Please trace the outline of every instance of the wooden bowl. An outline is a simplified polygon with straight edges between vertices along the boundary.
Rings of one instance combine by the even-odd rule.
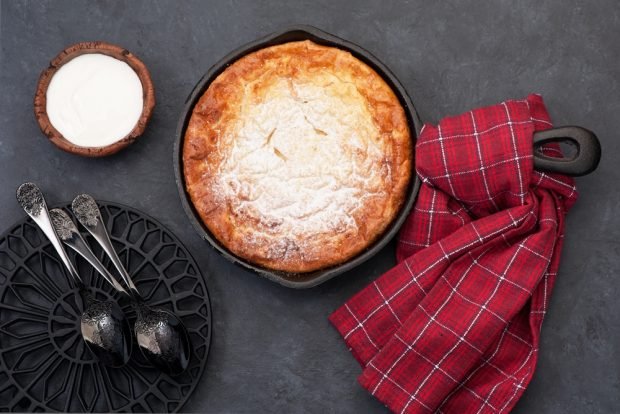
[[[42,72],[39,79],[34,100],[34,106],[35,116],[42,131],[54,145],[65,151],[75,154],[88,157],[101,157],[113,154],[133,143],[143,132],[152,114],[155,103],[155,96],[153,84],[148,70],[144,63],[127,50],[121,47],[100,41],[78,43],[68,47],[58,54],[50,63],[49,67]],[[46,108],[47,102],[47,90],[52,78],[58,69],[77,56],[91,53],[96,53],[108,55],[126,63],[135,71],[141,81],[143,93],[143,108],[140,118],[130,133],[118,141],[104,147],[84,147],[76,145],[66,139],[52,124],[49,119]]]

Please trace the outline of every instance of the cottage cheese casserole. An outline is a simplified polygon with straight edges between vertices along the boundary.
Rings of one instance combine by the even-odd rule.
[[[308,272],[340,264],[357,255],[379,238],[397,215],[405,199],[412,169],[412,141],[404,110],[390,86],[372,69],[346,51],[304,40],[268,47],[244,56],[225,69],[208,87],[194,108],[185,133],[183,148],[183,163],[186,189],[197,212],[208,229],[219,242],[238,257],[264,268],[292,273]]]

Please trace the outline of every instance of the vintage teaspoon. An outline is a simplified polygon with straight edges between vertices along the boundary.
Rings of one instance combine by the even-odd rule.
[[[138,344],[144,356],[153,364],[172,376],[181,374],[188,367],[191,353],[191,345],[186,328],[177,316],[166,310],[159,308],[151,308],[143,300],[113,247],[103,221],[98,207],[94,199],[86,193],[78,196],[73,200],[72,209],[77,219],[97,241],[108,255],[129,289],[136,311],[137,317],[134,330]]]
[[[69,258],[53,226],[46,202],[41,191],[35,184],[27,182],[21,185],[17,191],[17,200],[24,210],[41,229],[50,241],[76,284],[85,303],[85,309],[81,316],[80,328],[82,336],[89,349],[103,364],[113,367],[119,367],[125,365],[129,359],[131,348],[131,337],[129,325],[124,314],[116,303],[109,301],[100,301],[95,299],[85,287],[73,264]]]
[[[108,271],[94,254],[78,230],[73,221],[66,212],[60,209],[51,209],[50,214],[51,220],[58,236],[63,243],[79,254],[95,268],[103,278],[119,292],[125,295],[130,296],[123,287]]]

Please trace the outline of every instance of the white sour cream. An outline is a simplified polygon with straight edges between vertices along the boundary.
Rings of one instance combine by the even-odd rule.
[[[103,54],[96,53],[81,55],[69,61],[54,74],[47,89],[47,114],[52,125],[69,141],[76,145],[84,147],[101,147],[109,145],[122,139],[134,128],[138,121],[143,109],[143,90],[141,82],[135,71],[127,63]]]

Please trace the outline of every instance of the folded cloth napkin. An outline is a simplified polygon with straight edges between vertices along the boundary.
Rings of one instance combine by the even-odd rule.
[[[564,216],[577,198],[574,182],[567,177],[534,171],[532,135],[536,131],[551,128],[551,122],[540,95],[530,95],[527,99],[509,101],[441,120],[437,126],[425,125],[416,144],[415,165],[422,183],[414,209],[400,233],[397,254],[398,264],[335,311],[329,318],[364,369],[358,381],[393,411],[403,413],[485,413],[510,411],[532,378],[537,359],[540,331],[558,269],[563,236]],[[546,155],[562,156],[557,145],[544,148]]]

